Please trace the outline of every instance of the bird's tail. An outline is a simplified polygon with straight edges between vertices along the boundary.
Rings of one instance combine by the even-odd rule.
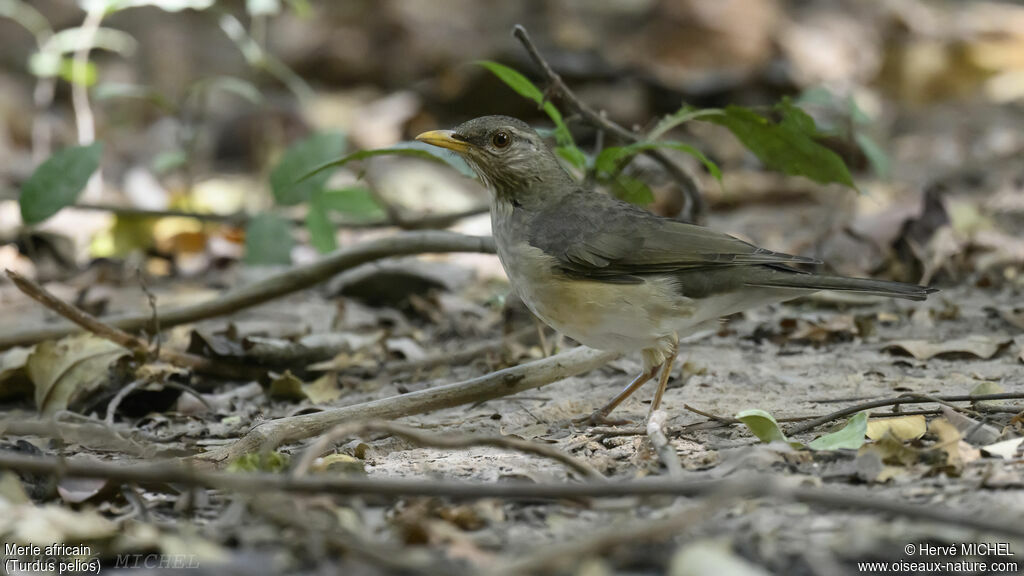
[[[919,301],[925,300],[928,294],[936,292],[938,289],[905,283],[871,279],[821,275],[778,270],[764,278],[760,278],[747,284],[752,286],[845,291]]]

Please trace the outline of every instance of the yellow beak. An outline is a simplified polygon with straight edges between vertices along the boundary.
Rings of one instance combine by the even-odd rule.
[[[466,152],[470,147],[469,143],[453,138],[454,131],[450,130],[435,130],[420,134],[414,139],[425,143],[459,152]]]

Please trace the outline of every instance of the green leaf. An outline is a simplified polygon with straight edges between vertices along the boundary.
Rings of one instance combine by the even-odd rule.
[[[392,155],[418,158],[447,164],[459,170],[459,164],[450,160],[451,156],[430,150],[413,147],[410,142],[408,145],[396,145],[395,147],[360,151],[338,158],[323,163],[298,176],[294,182],[296,184],[304,183],[310,179],[319,177],[324,172],[342,166],[351,162],[378,156]],[[462,165],[468,172],[468,168],[463,161]]]
[[[321,253],[331,252],[338,247],[334,226],[329,217],[329,209],[324,206],[323,198],[327,191],[321,190],[314,194],[310,199],[305,219],[307,228],[309,232],[311,245]]]
[[[858,132],[854,134],[854,139],[858,146],[865,155],[875,174],[880,178],[885,178],[889,175],[891,167],[889,156],[872,138],[865,134]]]
[[[721,109],[699,109],[684,105],[676,112],[670,115],[663,117],[658,123],[647,135],[645,139],[651,141],[655,141],[663,135],[678,126],[695,119],[725,114]]]
[[[286,265],[291,263],[291,252],[294,242],[291,233],[291,225],[284,217],[271,213],[266,213],[255,216],[249,223],[246,229],[246,250],[245,263],[253,265]]]
[[[653,193],[647,184],[638,179],[623,175],[620,175],[610,182],[613,194],[622,200],[638,205],[648,205],[654,201],[654,197]]]
[[[61,79],[73,84],[81,84],[87,86],[92,86],[96,83],[98,76],[96,65],[92,62],[86,61],[82,67],[82,73],[76,70],[77,66],[72,58],[62,58],[59,67],[57,74]]]
[[[179,149],[173,149],[158,153],[153,159],[151,165],[153,170],[159,175],[163,175],[183,166],[188,162],[188,155],[186,151]]]
[[[520,95],[537,103],[551,119],[555,126],[555,137],[557,145],[562,148],[575,149],[575,152],[568,152],[560,155],[574,165],[581,168],[584,164],[574,164],[579,158],[583,158],[583,154],[579,151],[561,114],[551,102],[545,100],[543,92],[524,76],[516,70],[493,61],[481,60],[476,63],[486,68]]]
[[[369,189],[362,187],[352,187],[343,189],[325,191],[320,197],[320,204],[325,210],[344,214],[358,221],[370,221],[382,219],[386,216],[386,212],[378,203]]]
[[[586,156],[575,146],[557,146],[555,150],[556,154],[571,165],[579,169],[584,169],[586,165]]]
[[[819,106],[828,109],[836,109],[836,101],[834,96],[830,90],[820,86],[816,86],[803,91],[797,98],[795,102],[799,105]]]
[[[287,471],[290,460],[290,456],[280,452],[269,452],[261,451],[259,452],[247,453],[240,456],[228,464],[227,469],[231,473],[256,472],[281,473]]]
[[[755,436],[763,442],[767,443],[779,441],[787,443],[794,447],[801,447],[802,445],[798,442],[790,442],[780,428],[777,422],[768,412],[758,409],[750,409],[737,413],[735,417],[746,425]]]
[[[512,89],[522,96],[539,104],[543,103],[544,97],[543,92],[524,76],[514,69],[493,61],[482,60],[475,62],[486,68]],[[559,120],[561,116],[559,112]]]
[[[451,150],[441,148],[418,141],[413,140],[399,142],[390,147],[391,150],[416,150],[425,151],[436,159],[442,161],[463,175],[472,178],[476,178],[476,175],[463,158]]]
[[[839,156],[813,139],[817,133],[813,120],[804,112],[790,103],[784,102],[778,106],[783,115],[782,122],[774,123],[749,109],[737,106],[726,107],[724,116],[708,116],[707,120],[727,128],[770,169],[793,175],[803,176],[820,183],[839,183],[857,189],[848,170]]]
[[[310,173],[342,153],[345,146],[345,136],[339,133],[318,133],[292,145],[284,154],[270,174],[270,184],[276,202],[280,205],[294,205],[307,200],[315,193],[322,190],[330,176],[330,172],[323,170],[317,171],[314,177]],[[309,178],[302,178],[309,173]]]
[[[684,143],[672,141],[642,141],[622,147],[612,147],[602,151],[595,163],[599,171],[613,173],[621,162],[645,150],[660,148],[668,148],[686,153],[698,159],[715,179],[721,183],[722,179],[722,174],[718,166],[700,151],[694,147]]]
[[[63,208],[73,204],[99,166],[102,149],[100,141],[90,145],[71,147],[57,152],[39,166],[22,186],[20,204],[22,219],[26,224],[34,224],[47,219]]]
[[[829,450],[848,449],[852,450],[859,449],[864,443],[867,430],[868,412],[862,411],[850,418],[842,429],[820,437],[809,443],[808,447],[814,450]]]
[[[199,11],[209,8],[214,5],[215,0],[98,0],[107,2],[110,11],[118,11],[129,8],[147,6],[153,6],[168,12],[176,12],[188,9]]]

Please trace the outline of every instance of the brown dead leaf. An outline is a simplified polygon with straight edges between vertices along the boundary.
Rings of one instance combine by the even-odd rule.
[[[980,458],[981,454],[979,450],[971,446],[963,440],[960,432],[954,425],[944,418],[937,418],[929,424],[929,432],[935,435],[938,440],[937,444],[930,449],[935,450],[942,450],[946,455],[945,466],[940,466],[948,473],[958,475],[962,472],[964,466]]]
[[[32,390],[32,384],[28,377],[26,366],[27,360],[33,349],[17,347],[0,353],[0,401],[18,399],[31,396]]]
[[[887,434],[873,443],[865,445],[858,452],[858,457],[869,452],[875,452],[883,463],[900,466],[909,466],[917,463],[920,459],[920,451],[908,446],[891,434]]]
[[[342,393],[336,373],[329,371],[312,382],[305,382],[293,375],[289,370],[272,380],[268,393],[273,398],[297,401],[308,400],[316,405],[330,402],[340,397]]]
[[[988,359],[994,356],[1011,341],[1007,338],[982,335],[972,335],[965,338],[956,339],[939,342],[933,342],[926,340],[903,340],[891,342],[883,348],[887,351],[902,353],[912,356],[919,360],[926,360],[937,357],[974,357],[982,359]]]
[[[46,415],[72,407],[81,402],[106,385],[109,380],[109,368],[116,361],[129,354],[127,350],[109,341],[90,334],[82,334],[55,341],[41,342],[30,355],[26,364],[27,373],[35,386],[35,399],[38,409]]]
[[[866,435],[871,440],[879,440],[886,436],[890,435],[900,442],[918,439],[926,433],[927,429],[926,421],[924,415],[912,415],[889,418],[869,418]]]
[[[855,323],[854,316],[849,314],[840,314],[821,320],[815,320],[797,319],[792,329],[787,335],[788,339],[794,341],[806,341],[814,343],[823,343],[833,341],[841,341],[850,340],[859,333],[858,325]]]

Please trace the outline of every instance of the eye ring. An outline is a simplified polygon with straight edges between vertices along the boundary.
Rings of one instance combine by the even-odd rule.
[[[506,131],[500,131],[495,133],[492,137],[492,144],[497,148],[504,148],[508,146],[511,142],[511,137]]]

